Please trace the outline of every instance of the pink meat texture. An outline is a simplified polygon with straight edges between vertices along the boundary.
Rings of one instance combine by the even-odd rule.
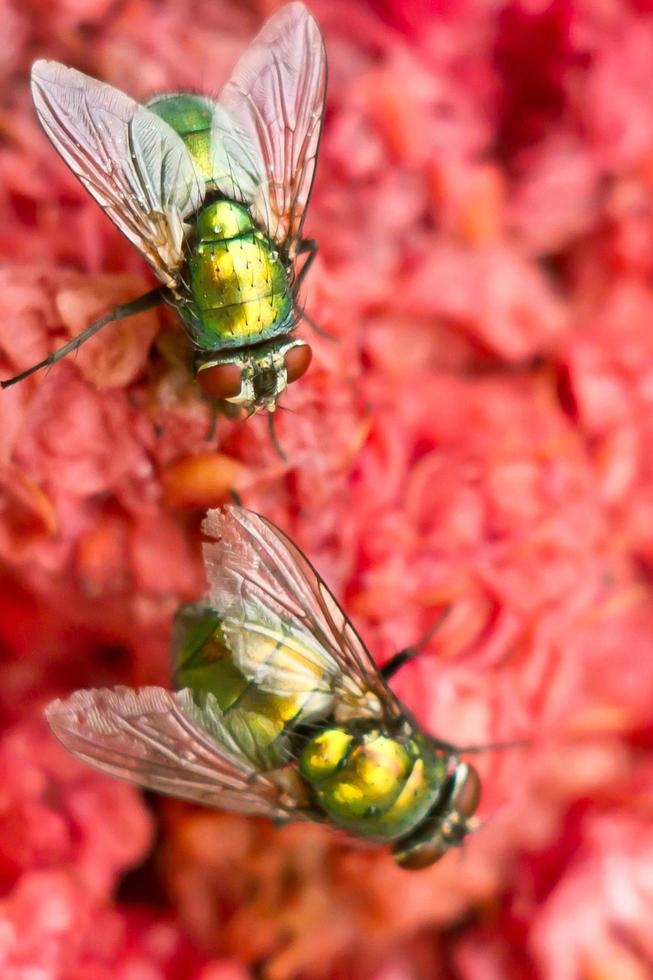
[[[221,418],[210,441],[211,411],[185,367],[184,338],[170,310],[153,310],[107,328],[72,358],[0,394],[0,976],[5,980],[358,980],[647,980],[653,973],[653,599],[653,24],[647,4],[614,1],[314,0],[329,55],[329,94],[316,183],[305,228],[321,247],[304,289],[307,311],[339,344],[300,328],[315,350],[311,371],[284,394],[276,430],[288,462],[279,459],[261,415],[241,424]],[[289,533],[333,588],[379,663],[423,633],[445,605],[451,614],[422,657],[398,674],[394,687],[425,728],[461,745],[527,738],[529,745],[476,757],[483,781],[482,826],[463,848],[421,873],[402,872],[383,849],[352,847],[326,827],[271,825],[143,795],[78,763],[53,741],[41,716],[44,703],[77,687],[169,682],[168,641],[173,610],[203,593],[199,525],[206,509],[226,499],[230,488]],[[35,57],[51,57],[113,84],[141,101],[162,90],[219,91],[238,55],[277,5],[273,0],[3,1],[0,63],[0,377],[26,369],[110,307],[155,286],[145,263],[72,176],[40,131],[31,104],[27,75]]]

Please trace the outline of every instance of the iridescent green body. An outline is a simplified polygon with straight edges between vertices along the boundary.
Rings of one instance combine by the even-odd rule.
[[[427,815],[437,800],[447,776],[445,757],[436,754],[426,739],[418,733],[387,733],[373,726],[345,725],[327,729],[309,740],[301,754],[299,762],[300,775],[310,783],[315,800],[335,824],[367,838],[381,843],[395,840],[413,831]]]
[[[200,704],[207,693],[215,695],[227,728],[254,763],[272,770],[289,764],[301,780],[316,817],[372,841],[382,843],[409,838],[429,816],[441,796],[448,780],[447,758],[405,718],[386,729],[370,719],[339,720],[337,699],[328,693],[328,686],[318,668],[314,666],[315,688],[284,694],[265,690],[255,679],[248,679],[239,668],[221,618],[212,610],[198,606],[185,606],[177,615],[173,646],[175,666],[174,688],[191,688]],[[303,659],[295,639],[286,644],[268,639],[262,629],[256,672],[263,681],[273,667],[283,665],[291,677],[293,658]]]
[[[211,131],[215,105],[208,99],[197,94],[177,93],[157,96],[147,104],[147,108],[163,119],[181,136],[189,150],[200,173],[209,187],[214,190],[211,157]]]
[[[205,203],[195,217],[193,230],[189,238],[188,270],[189,294],[179,306],[180,313],[190,328],[196,345],[200,350],[215,351],[255,344],[289,332],[293,325],[292,294],[287,267],[271,239],[254,224],[246,207],[218,196],[212,169],[211,142],[214,107],[209,100],[197,95],[177,94],[161,96],[148,104],[148,108],[167,122],[182,137],[207,187]]]
[[[253,680],[246,678],[235,662],[219,616],[213,610],[194,605],[186,605],[177,613],[173,635],[173,686],[177,689],[188,687],[200,697],[207,692],[214,695],[223,714],[226,726],[254,762],[272,769],[284,763],[287,738],[296,727],[323,713],[329,699],[313,690],[278,695],[264,690]],[[295,655],[293,651],[261,635],[257,662],[262,673],[270,666]],[[315,685],[319,683],[320,675],[315,671]]]

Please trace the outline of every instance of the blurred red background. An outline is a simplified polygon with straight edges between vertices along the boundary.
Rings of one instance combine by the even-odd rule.
[[[311,372],[285,395],[277,429],[289,463],[275,455],[262,417],[239,426],[222,419],[211,442],[209,410],[183,367],[183,341],[172,316],[158,310],[107,328],[75,358],[0,395],[0,976],[5,980],[239,980],[460,978],[464,980],[645,980],[653,975],[653,724],[653,602],[653,15],[646,1],[561,0],[489,3],[482,0],[315,0],[331,63],[327,119],[307,229],[322,247],[306,288],[307,310],[340,344],[314,336]],[[464,849],[419,875],[400,871],[386,852],[351,849],[324,828],[273,826],[143,796],[74,762],[49,736],[41,716],[45,702],[78,686],[167,682],[169,621],[177,605],[202,593],[198,522],[231,488],[291,533],[335,590],[380,662],[421,634],[446,602],[453,613],[422,659],[400,673],[395,687],[425,727],[460,744],[527,738],[529,747],[479,756],[484,783],[483,826]],[[276,4],[219,0],[2,0],[0,61],[0,363],[3,377],[29,366],[107,308],[148,288],[146,265],[71,176],[36,124],[27,88],[33,59],[53,56],[143,99],[165,88],[217,92],[238,55]]]

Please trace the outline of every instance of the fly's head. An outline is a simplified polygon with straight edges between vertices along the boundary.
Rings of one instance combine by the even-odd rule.
[[[205,357],[196,366],[198,384],[207,395],[226,403],[248,416],[258,411],[274,412],[279,398],[289,384],[301,377],[309,367],[312,355],[310,346],[300,339],[286,336],[256,347],[225,351]]]
[[[393,850],[394,859],[402,867],[409,870],[418,870],[433,864],[445,855],[451,847],[461,847],[467,835],[477,828],[477,820],[474,815],[479,806],[481,795],[481,784],[477,769],[453,756],[449,760],[449,775],[439,801],[417,830],[408,837],[396,844]]]

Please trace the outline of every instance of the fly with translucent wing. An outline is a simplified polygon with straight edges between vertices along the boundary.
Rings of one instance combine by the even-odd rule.
[[[273,411],[285,387],[305,372],[311,360],[310,347],[293,333],[300,317],[299,289],[318,248],[314,242],[303,238],[302,229],[313,182],[326,94],[326,58],[322,37],[314,18],[301,3],[290,3],[272,16],[241,58],[216,102],[200,95],[177,93],[160,95],[144,106],[112,87],[56,62],[37,61],[32,68],[32,94],[38,117],[48,137],[73,172],[119,228],[149,262],[162,285],[106,315],[44,361],[1,383],[6,388],[77,348],[109,322],[165,302],[177,309],[191,343],[198,384],[232,412]]]
[[[460,845],[473,826],[481,785],[476,769],[461,760],[459,748],[424,733],[385,682],[416,650],[399,652],[380,672],[352,625],[304,555],[279,529],[262,517],[236,506],[210,512],[206,520],[204,553],[209,589],[205,602],[180,608],[173,633],[173,692],[159,687],[82,690],[48,706],[46,715],[54,735],[76,756],[105,772],[153,790],[209,806],[286,821],[322,821],[372,843],[390,845],[396,861],[404,868],[419,869],[441,858],[450,847]]]

